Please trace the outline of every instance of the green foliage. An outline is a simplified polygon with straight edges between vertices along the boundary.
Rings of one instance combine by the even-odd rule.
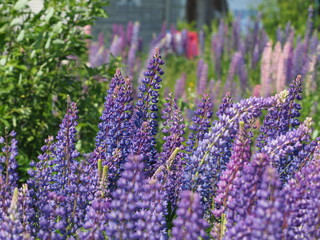
[[[17,130],[21,157],[19,164],[23,165],[30,159],[35,159],[45,138],[56,133],[59,123],[65,112],[64,99],[69,95],[74,99],[80,99],[80,114],[81,122],[87,122],[87,126],[80,126],[82,135],[88,134],[91,138],[94,132],[89,129],[97,130],[91,126],[97,124],[87,119],[88,113],[95,117],[99,115],[98,109],[101,105],[107,84],[100,79],[106,79],[115,72],[114,66],[120,63],[119,59],[113,59],[111,67],[105,66],[95,69],[88,68],[83,63],[87,61],[89,36],[84,33],[83,26],[92,25],[97,17],[107,17],[103,7],[106,3],[100,0],[69,0],[65,1],[45,0],[42,9],[36,13],[31,11],[27,0],[3,0],[0,6],[0,133],[6,127]]]
[[[279,26],[283,29],[289,21],[295,29],[298,34],[303,34],[305,30],[308,17],[308,7],[311,6],[315,9],[315,14],[316,16],[319,8],[317,4],[318,0],[263,0],[258,9],[262,14],[262,18],[264,26],[269,36],[275,38],[277,28]],[[319,21],[315,15],[314,19],[316,20],[315,24],[317,25]]]

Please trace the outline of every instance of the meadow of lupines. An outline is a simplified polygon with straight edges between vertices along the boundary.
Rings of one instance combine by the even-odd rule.
[[[60,129],[55,137],[49,136],[46,140],[37,161],[31,163],[29,181],[19,186],[16,158],[18,153],[16,133],[7,131],[0,140],[2,146],[0,176],[0,239],[191,239],[320,239],[320,158],[319,139],[311,141],[312,127],[312,118],[299,120],[301,106],[299,102],[302,98],[302,76],[296,76],[287,88],[273,95],[244,98],[235,102],[231,93],[225,94],[214,117],[212,100],[208,94],[197,100],[197,106],[188,124],[172,93],[168,93],[163,107],[159,105],[161,82],[165,77],[163,69],[164,62],[157,48],[146,67],[135,97],[131,78],[124,77],[119,68],[111,80],[105,99],[105,106],[99,123],[95,149],[90,153],[83,155],[76,151],[78,115],[77,104],[68,99],[67,112],[60,125]],[[156,138],[161,130],[164,144]]]
[[[125,74],[135,81],[141,78],[144,66],[143,48],[148,51],[147,60],[153,55],[154,48],[158,47],[164,57],[171,57],[169,61],[178,57],[184,58],[196,62],[197,66],[184,65],[186,61],[181,61],[173,66],[165,66],[170,73],[164,86],[175,92],[175,97],[191,100],[205,92],[209,94],[215,103],[219,103],[225,92],[230,91],[236,100],[246,96],[269,96],[277,92],[284,90],[297,75],[301,75],[305,78],[306,94],[309,95],[316,91],[317,85],[316,81],[320,56],[318,34],[313,25],[313,9],[309,8],[309,17],[306,22],[306,30],[303,36],[296,34],[294,29],[289,22],[284,29],[279,27],[275,39],[270,39],[266,33],[259,16],[248,25],[246,29],[241,28],[240,20],[236,18],[231,22],[223,19],[216,25],[216,30],[210,31],[201,30],[196,32],[185,29],[178,30],[172,25],[169,30],[164,22],[161,32],[149,43],[143,43],[139,37],[140,23],[129,22],[126,28],[121,25],[114,25],[110,41],[107,41],[101,33],[97,42],[92,42],[89,47],[89,65],[98,66],[110,62],[111,57],[121,57],[122,61],[125,66]],[[193,41],[194,37],[198,41]],[[188,91],[190,85],[192,89]]]

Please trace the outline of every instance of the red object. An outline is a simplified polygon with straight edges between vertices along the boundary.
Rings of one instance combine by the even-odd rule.
[[[192,32],[188,31],[187,34],[187,47],[186,52],[187,58],[191,59],[199,55],[199,42],[197,32]]]

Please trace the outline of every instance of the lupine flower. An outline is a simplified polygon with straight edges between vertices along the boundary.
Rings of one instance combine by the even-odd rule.
[[[173,222],[174,226],[172,230],[172,238],[170,239],[177,240],[181,239],[190,240],[202,238],[206,238],[207,235],[205,231],[208,226],[209,226],[207,222],[203,219],[203,211],[200,202],[200,198],[199,194],[189,191],[183,191],[181,194],[181,199],[178,206],[177,213],[177,218]]]
[[[164,105],[164,109],[162,113],[162,117],[164,120],[162,132],[163,132],[164,136],[163,138],[164,142],[162,151],[160,155],[161,160],[157,163],[161,165],[165,163],[172,153],[176,148],[181,148],[184,141],[184,137],[183,136],[185,132],[184,127],[185,129],[184,120],[180,110],[177,105],[176,101],[173,97],[171,92],[166,99],[166,103]]]
[[[233,145],[233,149],[231,158],[228,164],[226,170],[222,174],[219,182],[217,185],[218,187],[215,198],[215,208],[213,213],[217,217],[221,216],[222,213],[224,213],[227,201],[229,194],[229,192],[234,191],[234,187],[235,187],[233,183],[237,176],[238,172],[241,172],[245,164],[250,161],[251,157],[251,150],[250,146],[251,140],[250,135],[243,122],[241,121],[239,131]]]
[[[5,137],[0,136],[0,145],[1,149],[0,156],[0,220],[2,220],[4,214],[10,205],[10,199],[12,198],[13,190],[17,187],[18,179],[18,175],[16,171],[18,166],[16,159],[18,152],[17,145],[18,141],[14,138],[16,137],[16,132],[14,131],[7,133],[7,130],[5,130]]]
[[[180,78],[176,81],[175,90],[175,98],[178,99],[182,98],[185,102],[186,98],[186,77],[187,77],[186,73],[183,73]]]
[[[213,35],[212,34],[211,45],[211,49],[213,53],[214,58],[215,74],[217,79],[221,79],[221,60],[223,55],[224,49],[224,31],[225,25],[224,27],[224,22],[221,20],[219,24],[219,26],[217,34]]]
[[[135,22],[133,26],[131,39],[130,44],[130,48],[129,48],[127,64],[128,64],[128,74],[130,78],[133,78],[134,74],[135,60],[139,42],[137,41],[139,40],[138,36],[140,27],[140,23],[139,22]]]
[[[20,217],[18,203],[18,190],[19,189],[15,188],[13,194],[11,204],[9,208],[3,218],[3,219],[0,224],[0,239],[3,240],[11,239],[20,240],[27,239],[28,235],[23,235],[23,227],[20,221]]]
[[[239,67],[239,63],[241,60],[241,54],[240,52],[236,52],[233,56],[229,67],[228,75],[226,81],[225,88],[225,92],[231,92],[232,90],[233,95],[236,94],[235,77],[238,72]]]
[[[259,153],[254,156],[252,161],[248,163],[244,166],[242,171],[237,173],[237,175],[233,182],[234,186],[231,190],[228,197],[227,204],[225,212],[226,212],[227,225],[226,225],[228,229],[233,227],[233,225],[245,219],[249,211],[256,202],[257,193],[261,183],[263,174],[266,168],[269,164],[269,160],[267,156]]]
[[[36,237],[42,239],[66,239],[67,235],[67,228],[68,226],[67,219],[70,213],[67,212],[66,205],[66,199],[64,196],[56,194],[55,192],[50,192],[47,196],[46,200],[41,210],[41,214],[39,217],[39,230]]]
[[[263,176],[258,176],[257,180],[261,182],[255,186],[259,190],[254,190],[255,196],[249,200],[251,204],[253,203],[252,209],[241,209],[246,213],[245,218],[240,220],[233,226],[229,228],[224,239],[265,239],[263,240],[272,239],[282,239],[282,231],[284,202],[283,196],[280,190],[281,188],[281,183],[275,169],[269,166],[267,166],[263,172]],[[250,179],[248,175],[247,177],[248,181]],[[247,185],[247,181],[243,184]],[[237,199],[241,201],[245,199]]]
[[[165,211],[165,204],[163,190],[163,186],[154,179],[146,179],[143,172],[145,168],[141,156],[133,156],[126,164],[126,168],[118,182],[118,187],[116,191],[112,193],[112,200],[108,217],[109,221],[106,230],[108,237],[116,239],[163,239],[166,234],[164,213]]]
[[[302,99],[301,94],[302,90],[301,86],[302,82],[301,76],[297,76],[297,77],[290,85],[289,89],[282,92],[279,95],[282,99],[281,107],[277,106],[270,108],[269,112],[265,117],[263,125],[260,130],[260,134],[257,139],[257,146],[260,148],[265,145],[269,138],[273,138],[287,132],[290,129],[294,128],[300,124],[297,118],[300,116],[301,105],[296,102]]]
[[[188,127],[191,131],[187,142],[186,142],[188,146],[185,150],[191,153],[192,153],[195,148],[197,147],[198,143],[204,139],[205,138],[205,134],[208,133],[209,129],[211,125],[211,119],[213,115],[213,104],[209,96],[208,95],[204,95],[201,102],[199,102],[197,108],[194,113],[194,115],[192,118],[192,124]]]
[[[130,131],[132,124],[131,120],[132,112],[132,99],[133,101],[132,92],[133,94],[131,80],[123,78],[120,70],[118,68],[110,84],[110,88],[106,97],[105,106],[101,118],[101,122],[99,125],[99,131],[96,138],[96,147],[91,159],[91,163],[94,167],[97,166],[97,160],[96,156],[102,157],[103,165],[108,165],[109,169],[109,182],[111,186],[114,186],[121,173],[125,159],[130,154],[131,138],[132,133]],[[98,151],[101,154],[97,154]]]
[[[159,155],[159,159],[155,167],[158,168],[165,165],[172,155],[177,148],[180,150],[184,150],[184,146],[182,144],[184,141],[185,126],[183,122],[184,120],[182,116],[181,112],[176,103],[176,101],[170,93],[169,96],[166,100],[165,107],[162,113],[162,117],[164,120],[163,127],[162,131],[164,136],[163,138],[164,142],[163,146],[162,151]],[[184,156],[182,153],[178,153],[172,161],[169,168],[163,178],[159,181],[165,186],[167,198],[170,203],[173,209],[179,196],[182,177],[183,167],[183,160]]]
[[[267,108],[267,109],[279,103],[279,99],[276,95],[275,97],[263,98],[257,98],[253,97],[243,100],[236,104],[220,117],[219,121],[213,123],[213,126],[205,139],[201,142],[199,144],[193,155],[187,164],[184,179],[184,189],[193,189],[199,191],[206,209],[210,206],[213,196],[215,187],[218,182],[221,173],[225,168],[230,158],[232,143],[238,130],[239,120],[248,123],[261,115],[261,110]]]
[[[205,60],[201,59],[200,59],[198,63],[197,83],[197,94],[200,95],[204,94],[205,91],[207,87],[208,75],[208,64],[203,61]]]
[[[84,231],[79,231],[78,234],[81,239],[88,240],[94,239],[97,240],[104,240],[106,237],[106,231],[105,226],[107,223],[108,218],[107,217],[109,210],[110,201],[107,199],[101,198],[103,199],[95,199],[91,204],[87,212],[86,219],[85,223],[83,225]]]
[[[145,179],[143,174],[144,166],[141,157],[135,155],[131,160],[127,162],[125,166],[125,170],[122,175],[117,184],[118,188],[112,193],[112,201],[110,205],[110,211],[108,215],[109,222],[107,228],[107,236],[113,239],[138,239],[138,235],[136,225],[139,219],[137,213],[141,208],[139,203],[141,199],[139,194],[143,193],[143,183]]]
[[[316,239],[320,237],[320,233],[317,227],[319,223],[319,188],[320,190],[319,179],[319,144],[313,158],[308,165],[302,167],[300,171],[296,173],[295,178],[290,180],[283,190],[285,198],[285,220],[283,225],[284,237],[288,239]]]
[[[142,83],[139,88],[140,92],[138,95],[139,100],[136,102],[136,106],[134,114],[133,120],[132,120],[135,125],[138,135],[144,122],[148,122],[148,124],[151,128],[150,132],[151,136],[155,136],[157,134],[157,130],[158,124],[156,120],[158,117],[157,111],[158,113],[159,90],[161,87],[160,83],[162,80],[160,76],[164,74],[163,70],[160,66],[164,64],[158,49],[156,49],[155,54],[150,61],[146,71],[144,73],[145,78],[141,79]],[[152,149],[152,155],[149,161],[148,165],[152,165],[154,163],[155,159],[154,159],[156,151]],[[153,149],[155,145],[155,140],[150,143]]]
[[[310,151],[315,147],[313,143],[311,146],[310,144],[308,148],[304,149],[304,143],[310,141],[311,125],[311,118],[307,118],[297,129],[294,129],[274,139],[269,141],[266,146],[261,149],[261,152],[268,155],[272,163],[278,170],[281,176],[285,179],[289,179],[300,166],[303,160],[308,156],[308,152],[304,151],[306,150]]]
[[[166,209],[165,211],[166,205],[165,196],[163,192],[163,186],[159,182],[154,179],[147,179],[144,184],[144,191],[141,195],[141,209],[137,213],[138,220],[136,224],[138,239],[145,240],[158,240],[167,238],[167,233],[165,215]]]
[[[232,47],[235,51],[239,51],[240,50],[241,40],[241,33],[240,22],[240,18],[237,17],[232,23]]]

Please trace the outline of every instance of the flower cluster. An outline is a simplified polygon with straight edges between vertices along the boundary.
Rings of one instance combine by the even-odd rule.
[[[177,101],[170,92],[164,102],[159,100],[163,61],[157,49],[144,74],[137,98],[133,97],[132,80],[123,77],[119,68],[111,79],[98,129],[95,147],[90,154],[81,155],[77,143],[78,110],[76,103],[68,99],[67,110],[56,137],[48,136],[37,162],[31,162],[28,181],[20,187],[17,160],[18,152],[15,132],[6,132],[0,139],[1,150],[0,157],[0,239],[143,239],[250,239],[320,239],[319,223],[320,161],[319,139],[312,140],[312,121],[309,117],[300,123],[298,119],[301,106],[295,101],[301,99],[302,80],[299,76],[288,88],[275,95],[260,97],[251,97],[234,101],[228,92],[213,117],[213,102],[207,94],[197,104],[190,122],[185,117],[185,107],[180,108]],[[223,32],[226,25],[222,23],[214,42],[219,54]],[[240,52],[244,43],[233,42]],[[157,114],[161,110],[161,119]],[[265,119],[260,126],[260,119]]]

